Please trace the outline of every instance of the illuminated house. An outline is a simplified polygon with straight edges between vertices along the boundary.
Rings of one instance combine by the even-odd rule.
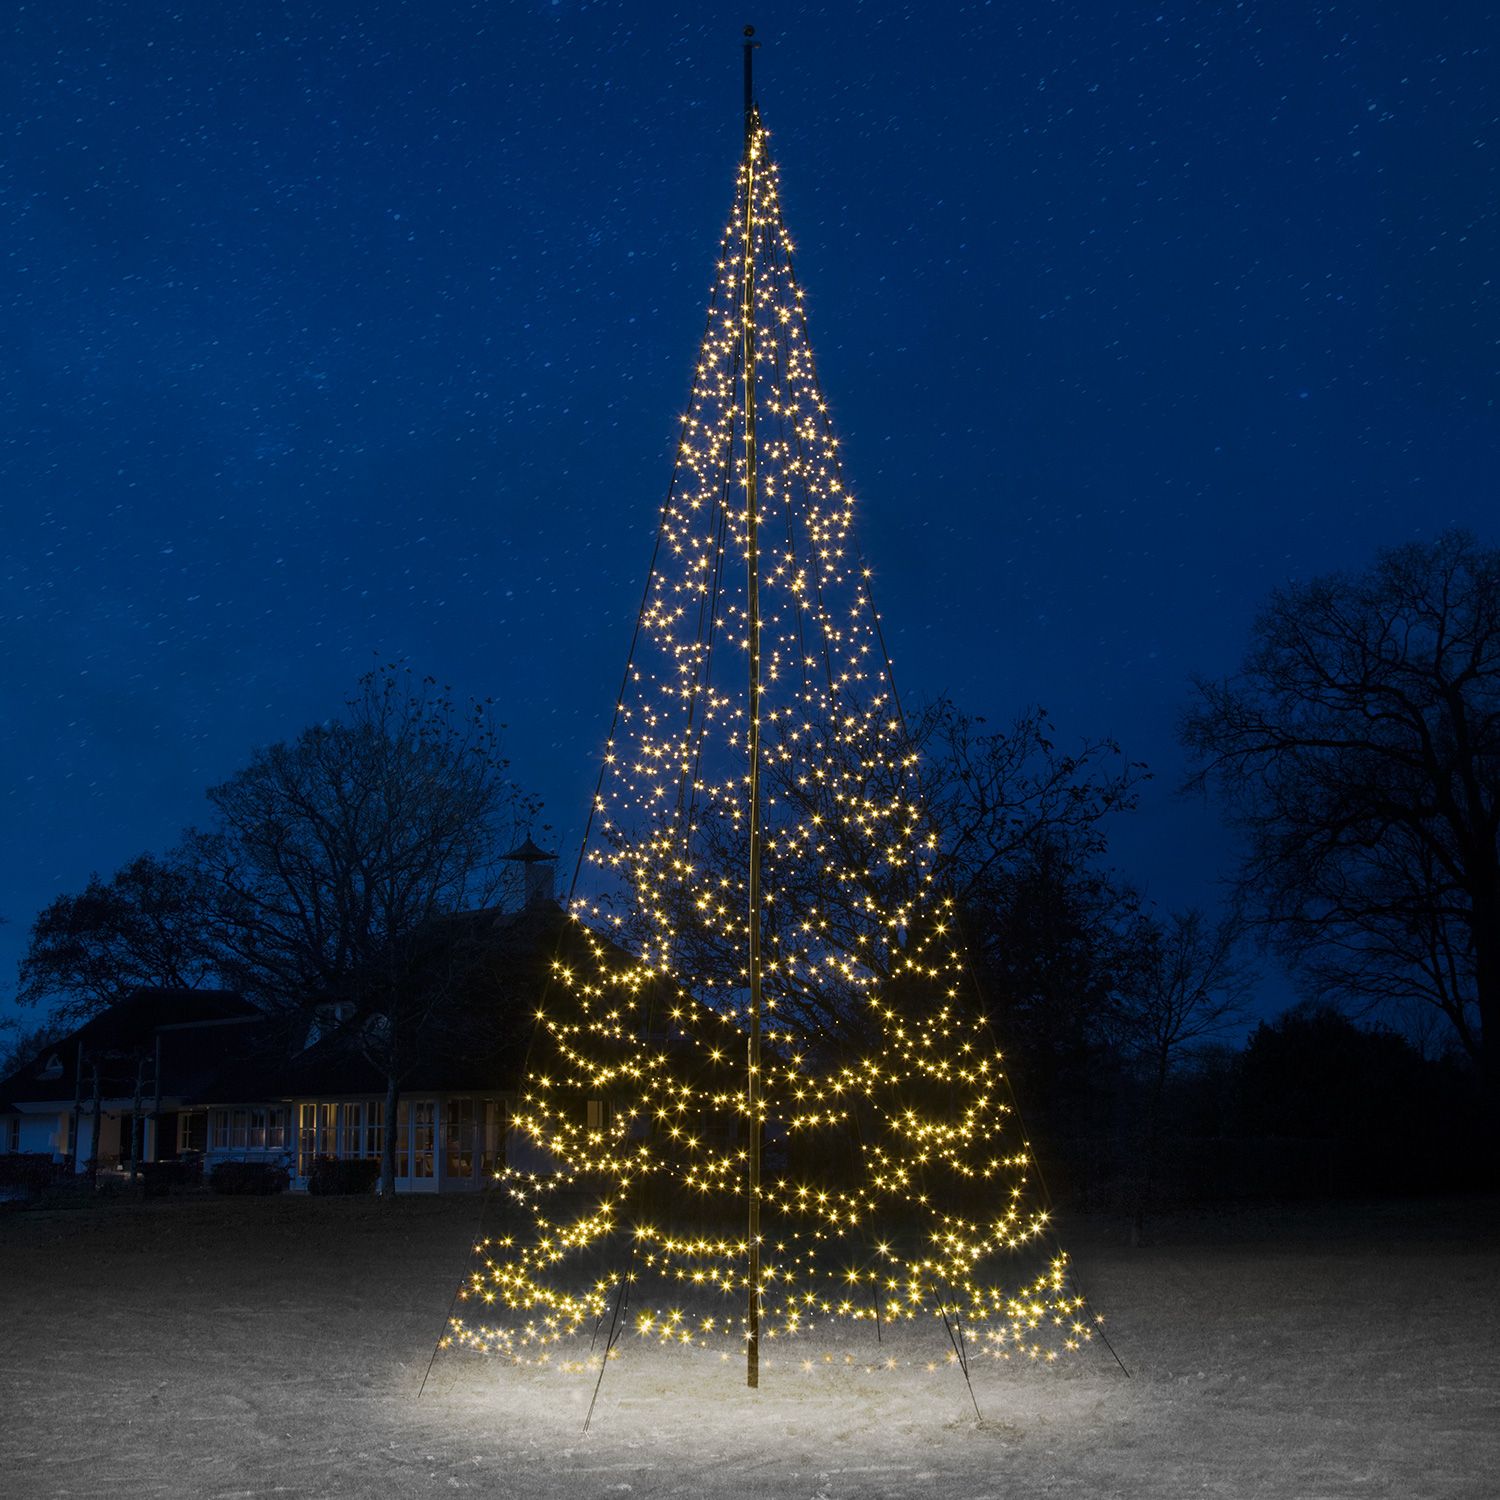
[[[206,1115],[201,1101],[246,1054],[252,1038],[264,1028],[263,1015],[237,996],[220,990],[140,989],[43,1051],[0,1084],[0,1095],[7,1107],[7,1128],[0,1136],[0,1149],[84,1164],[96,1154],[102,1163],[129,1162],[133,1148],[139,1161],[153,1161],[204,1148]]]
[[[397,1109],[395,1174],[397,1191],[430,1192],[479,1189],[505,1161],[519,1058],[465,1055],[435,1053],[417,1065],[403,1082]],[[383,1149],[387,1099],[384,1074],[362,1054],[353,1036],[336,1031],[290,1061],[284,1078],[277,1150],[284,1153],[296,1187],[305,1187],[316,1157],[380,1159]],[[244,1155],[239,1131],[254,1127],[242,1108],[210,1110],[209,1163],[222,1151]],[[216,1131],[229,1132],[221,1143]]]
[[[368,1043],[380,1019],[361,1021],[343,1005],[317,1007],[315,1025],[292,1046],[283,1020],[226,991],[141,989],[54,1044],[0,1084],[0,1151],[49,1157],[84,1173],[95,1154],[102,1170],[127,1172],[132,1162],[199,1159],[207,1175],[225,1161],[261,1161],[286,1166],[294,1188],[306,1188],[316,1157],[379,1158],[383,1149],[389,1083]],[[536,903],[520,914],[483,916],[495,937],[493,960],[449,1003],[441,1025],[429,1026],[399,1078],[396,1184],[398,1191],[477,1190],[506,1161],[523,1045],[509,1011],[532,1003],[555,952],[563,917],[551,903]],[[536,1155],[514,1146],[524,1162]]]

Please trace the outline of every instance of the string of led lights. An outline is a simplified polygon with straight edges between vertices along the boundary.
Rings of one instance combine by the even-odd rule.
[[[942,1320],[958,1358],[1052,1361],[1096,1337],[1096,1320],[1073,1284],[1013,1109],[1003,1060],[970,987],[955,907],[932,873],[941,833],[930,826],[865,567],[853,543],[854,504],[817,374],[767,133],[753,112],[656,546],[569,907],[571,928],[538,1011],[520,1106],[512,1123],[537,1158],[531,1169],[505,1168],[499,1182],[526,1231],[482,1240],[444,1344],[583,1366],[617,1352],[616,1326],[628,1291],[632,1331],[665,1344],[720,1347],[756,1342],[747,1296],[770,1338],[793,1338],[832,1318],[873,1324]],[[764,1050],[755,1063],[749,957],[752,922],[760,938]],[[760,815],[759,899],[751,909],[746,850],[753,809]],[[755,1192],[761,1230],[753,1246],[745,1225],[746,1192]]]

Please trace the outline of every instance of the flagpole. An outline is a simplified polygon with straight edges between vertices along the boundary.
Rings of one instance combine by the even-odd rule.
[[[747,606],[749,641],[748,745],[750,788],[748,894],[748,953],[750,992],[750,1026],[747,1073],[748,1151],[748,1227],[747,1386],[757,1389],[759,1377],[760,1289],[761,1061],[762,976],[761,971],[761,893],[760,698],[761,684],[756,440],[755,436],[756,378],[754,214],[757,144],[752,82],[753,27],[745,27],[743,47],[745,163],[746,188],[743,228],[742,351],[747,532]]]

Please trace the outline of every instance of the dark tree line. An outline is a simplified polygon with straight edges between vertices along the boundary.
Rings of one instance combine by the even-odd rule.
[[[1182,733],[1197,760],[1192,786],[1217,794],[1244,842],[1238,888],[1225,916],[1155,909],[1107,863],[1110,819],[1131,813],[1145,771],[1104,738],[1065,748],[1040,708],[998,730],[942,699],[910,717],[938,887],[956,901],[979,1004],[1004,1042],[1027,1126],[1072,1183],[1124,1181],[1135,1217],[1194,1177],[1181,1160],[1184,1140],[1295,1138],[1256,1106],[1273,1054],[1317,1059],[1288,1112],[1345,1058],[1395,1057],[1428,1116],[1456,1129],[1476,1096],[1487,1100],[1491,1165],[1500,1111],[1496,1048],[1485,1046],[1500,1009],[1500,553],[1458,534],[1384,553],[1370,571],[1288,586],[1270,597],[1238,673],[1198,685]],[[229,984],[300,1029],[313,1007],[336,1007],[352,1039],[389,1080],[387,1131],[402,1078],[421,1049],[440,1046],[494,955],[494,932],[461,917],[503,902],[504,853],[537,812],[512,781],[486,708],[457,708],[439,688],[392,667],[370,675],[339,718],[255,754],[241,772],[208,794],[213,817],[168,855],[145,855],[40,914],[21,971],[21,999],[57,1003],[56,1021],[75,1021],[141,984]],[[1297,974],[1314,1009],[1228,1054],[1222,1044],[1243,1029],[1256,978],[1246,946],[1256,935]],[[847,995],[806,985],[777,994],[779,1022],[806,1037],[858,1039]],[[1442,1023],[1425,1059],[1399,1035],[1340,1019],[1327,1005],[1413,1033],[1421,1013]],[[734,828],[705,827],[699,857],[735,868]],[[835,924],[843,918],[812,867],[803,896]],[[696,972],[735,974],[741,954],[694,953]],[[849,891],[844,899],[899,907],[891,892]],[[1365,1119],[1351,1096],[1340,1119]],[[1453,1086],[1432,1090],[1433,1068]]]
[[[166,855],[141,857],[77,896],[60,898],[38,917],[21,977],[27,1000],[60,999],[60,1017],[78,1020],[143,984],[227,984],[285,1021],[288,1044],[306,1034],[309,1017],[336,1010],[349,1038],[387,1078],[387,1131],[393,1130],[400,1082],[414,1059],[461,1037],[472,1044],[479,1012],[495,999],[494,971],[515,968],[516,955],[497,956],[494,926],[462,916],[502,903],[506,851],[535,807],[512,784],[484,713],[461,717],[427,685],[390,670],[368,678],[341,718],[254,754],[244,770],[207,794],[215,818]],[[1198,913],[1158,916],[1104,866],[1108,820],[1131,809],[1144,770],[1103,739],[1065,750],[1039,708],[998,730],[940,700],[912,719],[933,823],[946,832],[934,868],[960,908],[978,992],[1008,1042],[1019,1086],[1047,1120],[1054,1105],[1091,1097],[1110,1048],[1164,1080],[1189,1042],[1211,1030],[1237,997],[1195,947],[1207,921]],[[785,995],[786,1013],[811,1037],[842,1022],[836,993]],[[1184,934],[1192,934],[1191,976],[1183,977]]]

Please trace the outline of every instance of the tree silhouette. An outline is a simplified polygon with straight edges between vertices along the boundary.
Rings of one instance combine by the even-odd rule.
[[[1484,548],[1466,532],[1450,532],[1433,543],[1412,543],[1383,552],[1365,574],[1333,575],[1276,591],[1255,626],[1252,648],[1238,674],[1222,682],[1200,682],[1182,736],[1199,761],[1193,785],[1215,789],[1248,842],[1239,880],[1246,904],[1317,995],[1338,995],[1359,1005],[1432,1005],[1483,1072],[1495,1140],[1500,1136],[1500,867],[1500,550]]]
[[[1136,927],[1136,953],[1116,1014],[1116,1042],[1139,1066],[1145,1088],[1137,1191],[1132,1216],[1132,1240],[1140,1242],[1158,1171],[1165,1096],[1169,1079],[1185,1053],[1222,1035],[1243,1021],[1256,976],[1242,955],[1243,923],[1233,913],[1212,924],[1200,909],[1191,908],[1159,917],[1143,917]]]
[[[196,988],[215,979],[216,957],[210,935],[210,906],[199,877],[181,850],[162,856],[142,853],[105,881],[93,874],[83,892],[57,897],[36,916],[19,970],[18,1001],[34,1006],[51,1000],[53,1021],[64,1031],[123,999],[138,987]]]
[[[486,705],[457,706],[437,684],[393,663],[365,676],[341,717],[303,731],[294,741],[258,750],[244,769],[208,793],[217,816],[213,827],[192,837],[193,854],[215,898],[215,938],[223,975],[242,993],[304,1026],[314,1008],[337,1019],[347,1039],[381,1070],[387,1081],[383,1178],[386,1194],[393,1192],[395,1136],[400,1083],[495,947],[486,924],[458,917],[495,905],[517,874],[503,859],[537,809],[513,782]]]

